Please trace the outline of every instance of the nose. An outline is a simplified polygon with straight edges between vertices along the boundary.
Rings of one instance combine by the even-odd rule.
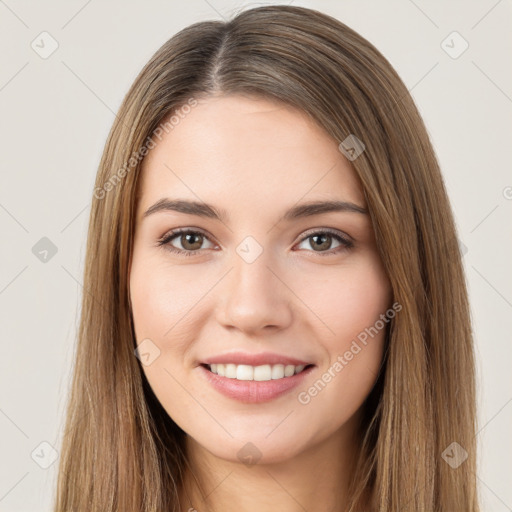
[[[249,262],[245,260],[236,253],[232,260],[232,269],[223,281],[219,294],[221,298],[217,312],[218,322],[227,328],[240,330],[247,334],[257,334],[262,331],[284,329],[291,324],[293,315],[293,294],[287,284],[287,279],[264,250],[263,252],[255,261]]]

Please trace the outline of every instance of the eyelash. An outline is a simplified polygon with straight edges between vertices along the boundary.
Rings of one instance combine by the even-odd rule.
[[[316,235],[326,234],[330,235],[341,243],[341,245],[333,250],[325,251],[310,251],[322,256],[334,255],[343,250],[351,250],[354,246],[353,242],[336,231],[329,228],[324,229],[311,232],[302,238],[298,243],[299,244]],[[199,230],[184,228],[180,228],[167,233],[157,241],[157,246],[167,246],[166,248],[173,253],[188,256],[194,256],[201,251],[199,250],[194,251],[178,249],[169,244],[176,236],[184,233],[189,234],[197,234],[209,239],[206,234]]]

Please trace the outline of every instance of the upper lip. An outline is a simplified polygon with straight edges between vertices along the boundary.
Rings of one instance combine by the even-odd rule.
[[[301,360],[296,358],[274,353],[266,352],[255,354],[240,352],[231,352],[229,353],[223,354],[210,357],[202,361],[202,364],[234,364],[238,365],[242,364],[254,366],[258,366],[267,364],[272,365],[276,364],[291,365],[295,366],[313,364],[313,363]]]

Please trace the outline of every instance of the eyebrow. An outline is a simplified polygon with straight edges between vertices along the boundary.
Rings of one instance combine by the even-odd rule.
[[[143,219],[155,213],[165,211],[175,211],[181,213],[218,220],[224,223],[229,222],[229,216],[224,209],[219,209],[207,203],[187,200],[173,200],[166,198],[162,198],[144,212]],[[368,210],[363,207],[351,202],[345,201],[334,200],[330,201],[312,201],[299,204],[291,208],[278,221],[289,221],[300,218],[331,212],[348,212],[368,215]]]

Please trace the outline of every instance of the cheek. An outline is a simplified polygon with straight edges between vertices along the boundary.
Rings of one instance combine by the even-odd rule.
[[[134,251],[133,261],[130,274],[130,293],[135,334],[137,343],[142,343],[141,347],[147,347],[151,357],[149,364],[141,358],[142,369],[153,391],[162,405],[177,424],[185,428],[192,409],[197,414],[189,394],[180,383],[185,382],[188,376],[184,365],[187,361],[187,351],[192,340],[196,337],[195,324],[192,320],[195,312],[194,306],[205,292],[189,284],[194,282],[193,275],[179,267],[171,268],[163,263],[161,258],[157,259],[146,253]],[[194,390],[194,396],[199,394]]]
[[[148,252],[135,250],[130,275],[130,293],[135,334],[138,345],[146,339],[152,340],[149,345],[157,356],[149,365],[143,365],[143,370],[151,386],[162,405],[172,407],[167,412],[173,417],[180,418],[185,404],[190,403],[190,397],[178,383],[187,381],[194,362],[191,353],[195,341],[199,338],[205,314],[203,307],[205,297],[218,280],[218,276],[206,274],[200,280],[194,265],[179,265],[167,263],[161,255],[153,255]]]
[[[379,319],[381,314],[385,314],[391,305],[392,294],[389,281],[379,261],[375,255],[370,255],[366,258],[358,261],[352,265],[333,270],[332,268],[325,271],[330,273],[324,279],[320,278],[308,282],[307,291],[304,287],[303,295],[307,292],[307,302],[311,309],[323,322],[328,329],[326,338],[331,348],[342,349],[361,333],[373,326]]]
[[[191,270],[192,266],[168,266],[162,258],[139,258],[135,254],[130,276],[130,292],[136,337],[138,341],[146,337],[154,337],[162,341],[169,339],[188,322],[188,318],[196,305],[208,290],[208,282],[204,279],[198,280]]]
[[[324,334],[321,338],[322,347],[327,357],[312,388],[300,390],[304,393],[299,398],[299,402],[306,405],[312,401],[327,414],[331,411],[333,422],[342,423],[359,408],[375,383],[382,361],[386,332],[395,311],[390,312],[392,297],[390,283],[379,261],[374,254],[366,259],[362,259],[352,266],[339,268],[337,272],[331,268],[328,280],[319,279],[309,283],[308,304],[325,327],[320,327]]]

